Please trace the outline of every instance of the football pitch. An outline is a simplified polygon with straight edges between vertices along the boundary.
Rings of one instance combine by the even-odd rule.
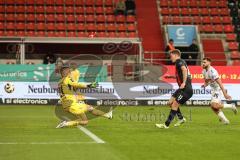
[[[177,128],[172,126],[166,130],[161,130],[155,127],[155,123],[164,122],[169,112],[169,107],[116,107],[113,113],[114,119],[110,120],[102,118],[91,119],[88,125],[84,127],[85,131],[81,127],[57,129],[55,127],[60,121],[55,115],[54,106],[18,106],[10,105],[8,106],[0,106],[0,160],[65,160],[69,159],[74,160],[148,160],[153,160],[158,159],[165,160],[169,159],[186,160],[206,159],[237,160],[240,156],[240,116],[233,114],[231,110],[224,110],[225,115],[228,117],[231,123],[230,125],[224,125],[220,123],[209,107],[182,107],[181,109],[187,119],[187,123]],[[101,140],[104,143],[99,143],[96,139]],[[95,135],[95,138],[89,132]]]

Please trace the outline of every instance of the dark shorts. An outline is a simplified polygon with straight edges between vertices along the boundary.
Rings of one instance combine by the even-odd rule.
[[[192,88],[188,88],[190,89],[178,89],[174,92],[172,96],[174,97],[179,104],[183,104],[191,98],[193,94],[193,92]]]

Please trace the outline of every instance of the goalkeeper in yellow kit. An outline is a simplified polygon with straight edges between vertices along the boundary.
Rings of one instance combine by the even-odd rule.
[[[56,128],[61,128],[69,126],[85,125],[88,123],[88,119],[85,113],[87,112],[91,112],[93,114],[97,116],[101,116],[110,119],[112,119],[112,111],[105,113],[101,111],[96,109],[92,106],[84,103],[83,98],[80,102],[77,94],[76,96],[76,89],[79,88],[95,88],[99,85],[95,82],[89,84],[74,82],[71,78],[71,74],[70,67],[65,65],[60,70],[62,78],[59,82],[58,85],[60,97],[60,99],[62,106],[65,111],[69,112],[77,117],[77,119],[76,120],[68,121],[64,121],[59,124]]]

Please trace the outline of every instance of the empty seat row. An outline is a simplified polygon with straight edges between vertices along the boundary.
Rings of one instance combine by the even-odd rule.
[[[211,8],[213,9],[204,8],[198,9],[200,8],[161,8],[160,13],[163,15],[187,15],[185,16],[190,15],[192,16],[197,15],[205,16],[214,15],[223,15],[228,16],[229,14],[229,9],[227,8],[217,9],[219,8]]]
[[[53,14],[46,15],[42,14],[28,14],[30,15],[24,14],[10,14],[6,15],[4,14],[0,14],[0,22],[5,22],[3,21],[11,22],[15,22],[13,21],[20,22],[44,22],[68,22],[82,22],[87,21],[85,22],[107,23],[117,22],[118,23],[135,23],[136,19],[135,16],[130,15],[125,17],[125,16],[118,15],[120,16],[106,15],[108,16],[100,15],[78,15],[76,16],[72,14],[68,15],[61,14],[57,15]]]
[[[125,37],[134,38],[138,36],[136,32],[99,32],[76,32],[72,31],[68,32],[60,31],[56,32],[52,31],[43,32],[45,31],[25,31],[27,32],[21,31],[17,31],[19,32],[13,31],[0,31],[0,36],[19,36],[26,37],[24,36],[31,37],[93,37],[112,37],[110,38],[119,37]]]
[[[46,23],[48,24],[42,23],[26,23],[28,24],[22,23],[9,23],[3,24],[5,23],[0,23],[0,30],[44,30],[48,31],[53,30],[63,31],[64,30],[75,31],[73,30],[83,31],[87,30],[92,31],[123,31],[136,32],[137,28],[136,28],[135,24],[127,24],[129,25],[121,24],[117,24],[111,23],[107,25],[103,24],[87,23],[89,24],[81,23],[76,24],[74,23],[67,23],[69,24],[61,23]]]
[[[215,26],[211,25],[199,25],[198,27],[200,32],[209,33],[234,33],[234,26],[232,25],[223,25],[225,26],[221,25],[213,25]]]
[[[218,16],[214,16],[212,17],[208,16],[204,17],[196,16],[188,17],[190,16],[163,16],[162,19],[162,23],[165,24],[231,24],[232,22],[232,20],[230,16],[221,16],[223,17]]]
[[[163,7],[197,7],[195,6],[206,8],[204,7],[215,8],[217,7],[222,8],[227,7],[227,1],[225,0],[217,0],[219,1],[213,0],[209,1],[205,0],[198,0],[200,1],[196,0],[161,0],[160,2],[160,6]]]
[[[0,4],[5,5],[38,5],[73,5],[80,6],[84,5],[87,6],[93,6],[91,5],[102,6],[100,5],[110,6],[114,5],[115,1],[116,0],[0,0]]]
[[[60,6],[55,7],[51,6],[12,6],[6,6],[0,5],[0,13],[29,13],[44,13],[48,14],[55,13],[63,13],[70,14],[74,13],[79,14],[113,14],[114,12],[114,8],[112,7],[85,7],[79,6],[75,7],[70,6],[66,7]]]

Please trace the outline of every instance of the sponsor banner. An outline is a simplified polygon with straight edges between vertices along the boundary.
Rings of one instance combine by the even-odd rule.
[[[173,39],[174,41],[174,45],[177,46],[190,46],[192,44],[192,40],[196,38],[196,27],[192,25],[167,25],[168,39]]]
[[[1,64],[0,67],[1,68],[0,75],[0,81],[10,81],[35,82],[44,82],[55,81],[53,82],[59,81],[60,77],[60,76],[56,69],[54,64],[46,65],[41,64],[33,65],[5,65]],[[81,75],[79,81],[83,82],[102,81],[106,81],[107,77],[107,67],[105,66],[79,66],[78,69]]]
[[[127,106],[156,106],[161,107],[159,106],[164,106],[168,105],[168,100],[131,100],[127,99],[123,100],[112,99],[104,100],[95,100],[91,99],[93,100],[86,100],[86,102],[85,103],[96,106]],[[16,98],[12,98],[10,99],[4,99],[3,102],[0,98],[0,104],[9,105],[17,104],[20,105],[56,105],[58,101],[58,99],[24,99]],[[188,106],[209,106],[210,104],[210,100],[190,100],[186,102],[187,107]],[[240,101],[231,101],[234,102],[238,105],[236,106],[240,106]]]
[[[144,100],[165,100],[169,99],[174,92],[180,87],[175,83],[155,83],[151,84],[141,83],[113,83],[103,82],[99,84],[99,89],[82,89],[79,91],[86,96],[86,99],[123,99]],[[10,98],[44,99],[58,99],[59,97],[58,92],[57,83],[50,84],[46,82],[13,82],[15,90],[11,93],[7,93],[4,88],[7,82],[0,82],[0,98],[5,99]],[[202,83],[193,83],[193,95],[192,100],[211,100],[211,91],[210,87],[205,88],[201,88]],[[240,100],[239,89],[240,91],[240,84],[234,84],[226,83],[224,85],[227,92],[231,95],[233,100]]]
[[[223,83],[240,84],[240,66],[215,66],[214,68],[217,70]],[[204,81],[202,73],[202,67],[198,66],[190,66],[188,67],[192,77],[192,82],[195,83],[204,83]],[[175,83],[177,81],[174,79],[169,79],[163,78],[167,75],[175,75],[175,66],[164,66],[167,68],[167,72],[161,77],[161,80],[167,82],[171,83]]]

